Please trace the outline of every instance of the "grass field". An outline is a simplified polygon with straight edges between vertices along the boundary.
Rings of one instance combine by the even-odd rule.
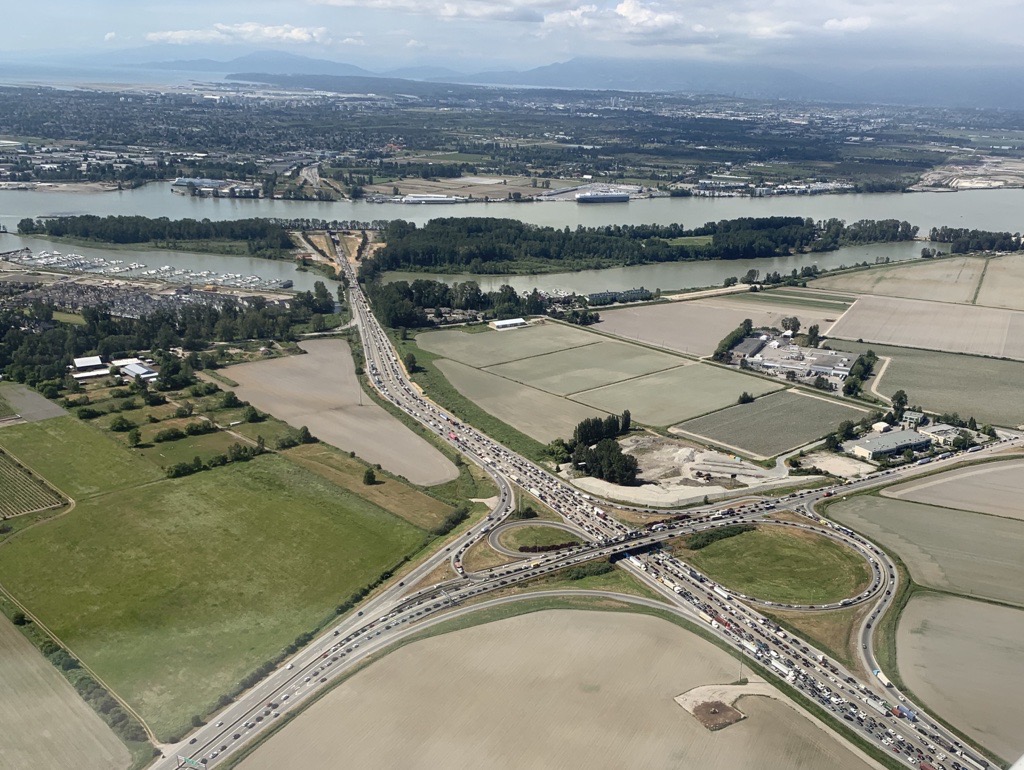
[[[485,368],[485,371],[561,396],[598,387],[642,375],[675,367],[687,362],[676,356],[621,342],[610,341],[594,336],[591,344],[523,359]]]
[[[984,356],[1001,357],[1019,360],[1024,359],[1024,312],[1002,309],[897,298],[866,296],[861,298],[825,333],[834,338]]]
[[[854,671],[860,669],[858,652],[860,648],[857,631],[863,616],[869,612],[870,606],[856,606],[835,610],[811,612],[773,609],[765,614],[810,641],[826,653]],[[861,673],[866,677],[872,673],[861,669]]]
[[[703,364],[692,364],[640,377],[596,389],[574,394],[571,399],[609,413],[621,413],[625,408],[630,410],[634,421],[657,426],[666,426],[734,404],[744,390],[756,396],[779,390],[782,386],[762,379]]]
[[[539,442],[546,444],[556,438],[570,437],[575,426],[584,419],[595,416],[604,417],[606,412],[515,382],[453,360],[439,359],[435,363],[436,367],[459,393],[496,418]],[[485,430],[486,426],[473,423]]]
[[[879,391],[888,396],[903,388],[911,402],[937,412],[957,412],[963,416],[974,415],[979,424],[988,423],[1004,426],[1015,426],[1024,422],[1024,406],[1020,399],[1020,383],[1024,381],[1024,363],[933,351],[843,341],[842,348],[859,354],[871,348],[877,355],[893,358],[878,383]]]
[[[672,547],[680,557],[728,588],[759,599],[788,604],[823,604],[836,602],[855,595],[868,586],[870,579],[870,570],[865,560],[857,553],[823,536],[794,529],[775,526],[762,526],[755,530],[717,542],[697,551],[690,551],[680,544]]]
[[[950,471],[888,488],[881,493],[887,497],[931,505],[1020,520],[1024,520],[1024,508],[1020,505],[1024,494],[1024,460],[1004,461]]]
[[[458,330],[445,330],[421,333],[415,338],[419,347],[431,353],[475,367],[485,367],[593,343],[602,340],[591,333],[562,324],[546,323],[512,330],[469,333]]]
[[[131,759],[125,746],[60,673],[6,617],[0,614],[0,724],[4,727],[0,742],[0,766],[7,768],[75,768],[79,770],[115,770],[128,767]]]
[[[534,612],[410,643],[361,671],[325,696],[241,762],[241,770],[261,770],[291,765],[316,770],[339,767],[459,767],[530,768],[698,767],[719,770],[756,766],[850,770],[873,767],[787,703],[774,698],[742,698],[737,705],[749,718],[716,733],[709,732],[675,703],[674,697],[700,685],[729,682],[736,678],[735,658],[691,633],[659,618],[635,614],[563,611]]]
[[[4,397],[2,393],[0,393],[0,418],[8,417],[16,413],[9,403]]]
[[[4,450],[0,450],[0,518],[15,516],[59,506],[64,504],[64,499],[39,478],[35,476]]]
[[[965,733],[1006,761],[1012,762],[1024,752],[1024,732],[1020,730],[1019,689],[1020,663],[1024,652],[1024,611],[956,597],[936,595],[929,592],[914,594],[901,617],[897,634],[897,657],[900,676],[916,697],[946,722],[960,726]]]
[[[941,590],[1016,604],[1024,604],[1024,521],[1020,521],[874,496],[860,495],[828,506],[829,516],[896,552],[906,565],[916,583]]]
[[[790,390],[770,394],[747,404],[739,404],[680,424],[674,427],[717,444],[737,448],[747,453],[761,458],[774,456],[816,440],[835,430],[839,423],[845,420],[860,420],[867,412],[832,400],[804,395],[801,391]]]
[[[395,480],[369,490],[387,496],[387,507],[363,499],[361,478],[355,483],[343,457],[320,476],[283,456],[265,456],[172,481],[140,452],[123,447],[105,430],[68,417],[4,428],[0,444],[78,500],[72,514],[26,532],[0,547],[0,581],[139,712],[162,738],[184,730],[192,714],[202,713],[249,672],[281,651],[296,635],[319,625],[350,594],[373,581],[424,542],[423,532],[387,510],[409,506],[425,523],[447,507]],[[205,436],[180,440],[183,447],[210,437]],[[327,448],[312,445],[298,448],[299,454]]]
[[[540,525],[509,528],[499,535],[500,544],[513,551],[522,547],[558,545],[568,543],[576,544],[580,542],[579,538],[564,530],[557,528]]]
[[[677,246],[684,245],[688,246],[693,245],[706,245],[712,242],[714,236],[706,235],[700,236],[682,236],[674,238],[664,239],[667,243],[673,246]]]

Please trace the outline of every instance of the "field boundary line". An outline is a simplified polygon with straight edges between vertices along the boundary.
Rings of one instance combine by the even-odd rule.
[[[984,265],[975,288],[972,298],[969,304],[977,306],[977,300],[984,283],[990,261],[993,257],[984,257]]]
[[[598,344],[604,340],[594,340],[593,342],[589,342],[576,346],[549,351],[533,355],[502,361],[484,366],[473,366],[483,371],[487,371],[494,367],[540,358],[566,352],[566,351],[582,349],[588,347]],[[445,357],[455,360],[450,355]],[[403,363],[403,370],[405,368]]]
[[[85,671],[113,697],[127,713],[131,714],[140,724],[155,747],[161,745],[148,724],[134,708],[129,704],[78,655],[21,602],[13,596],[6,587],[0,582],[0,591],[10,602],[16,606],[40,629],[57,644],[75,658],[81,668]]]
[[[847,406],[852,409],[870,414],[870,409],[851,403],[837,399],[824,396],[809,392],[804,387],[793,387],[786,390],[769,393],[765,397],[779,393],[793,393],[800,396],[813,399],[834,405]]]
[[[841,323],[846,314],[850,313],[856,306],[863,295],[860,295],[850,304],[842,314],[833,322],[831,326],[822,333],[821,336],[826,338],[831,337],[833,328],[840,323]]]
[[[692,362],[681,364],[674,364],[666,368],[634,375],[593,387],[565,394],[563,398],[575,401],[574,396],[587,393],[591,391],[622,384],[645,377],[670,371],[692,365]]]

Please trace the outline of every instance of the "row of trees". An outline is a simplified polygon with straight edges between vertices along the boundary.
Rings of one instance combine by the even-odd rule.
[[[944,226],[931,229],[929,235],[931,241],[950,244],[950,253],[964,253],[976,251],[1017,251],[1024,248],[1024,242],[1019,233],[998,232],[975,230],[964,228],[953,228]]]
[[[604,418],[588,418],[582,421],[574,428],[573,435],[569,440],[557,439],[548,446],[548,453],[559,463],[571,461],[576,470],[590,476],[621,485],[632,485],[636,483],[638,464],[635,457],[623,453],[615,438],[630,431],[632,423],[629,410],[624,410],[621,415],[610,415]]]
[[[680,225],[628,225],[569,229],[537,226],[510,219],[484,218],[438,218],[420,227],[399,219],[386,224],[382,234],[387,245],[372,257],[376,270],[422,269],[498,273],[520,270],[526,265],[558,263],[565,265],[627,265],[690,260],[759,258],[786,255],[796,252],[833,250],[847,242],[858,243],[912,239],[918,230],[908,223],[892,220],[859,222],[847,227],[840,219],[817,224],[811,219],[778,216],[724,220],[688,230]],[[680,243],[674,239],[710,236],[707,242]]]

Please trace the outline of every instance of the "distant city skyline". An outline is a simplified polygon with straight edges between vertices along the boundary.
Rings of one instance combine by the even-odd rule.
[[[1018,65],[1023,48],[1018,32],[1024,21],[1024,5],[1010,0],[975,0],[968,11],[960,4],[915,0],[842,0],[754,2],[750,0],[516,0],[307,0],[303,2],[244,0],[153,2],[149,0],[104,0],[88,3],[66,0],[47,0],[42,4],[14,4],[5,10],[5,57],[55,54],[63,59],[150,47],[163,58],[206,56],[228,58],[257,49],[271,48],[374,67],[444,64],[467,71],[531,67],[583,56],[760,62],[810,72],[885,66]]]

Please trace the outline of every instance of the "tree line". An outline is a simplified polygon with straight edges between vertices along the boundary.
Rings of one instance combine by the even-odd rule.
[[[763,258],[802,252],[834,250],[845,243],[887,242],[913,239],[918,228],[897,220],[861,221],[848,226],[837,218],[819,224],[808,218],[775,216],[724,220],[689,229],[679,225],[612,225],[601,227],[554,228],[528,224],[517,220],[479,217],[434,219],[422,226],[396,219],[384,225],[382,233],[386,246],[373,255],[373,271],[421,269],[483,273],[517,272],[530,265],[587,266],[629,265],[694,260]],[[701,243],[673,243],[674,239],[708,235],[709,241]]]
[[[632,485],[636,483],[638,464],[635,457],[623,453],[616,439],[631,430],[631,416],[629,410],[624,410],[621,415],[609,415],[604,418],[596,417],[584,419],[574,428],[573,435],[569,440],[557,439],[548,446],[548,451],[558,463],[571,461],[578,472],[619,485]]]
[[[945,226],[932,228],[928,235],[931,241],[950,244],[950,252],[955,254],[979,251],[1003,251],[1012,252],[1021,250],[1024,246],[1024,242],[1019,233],[998,232],[975,230],[964,228],[953,228]]]

